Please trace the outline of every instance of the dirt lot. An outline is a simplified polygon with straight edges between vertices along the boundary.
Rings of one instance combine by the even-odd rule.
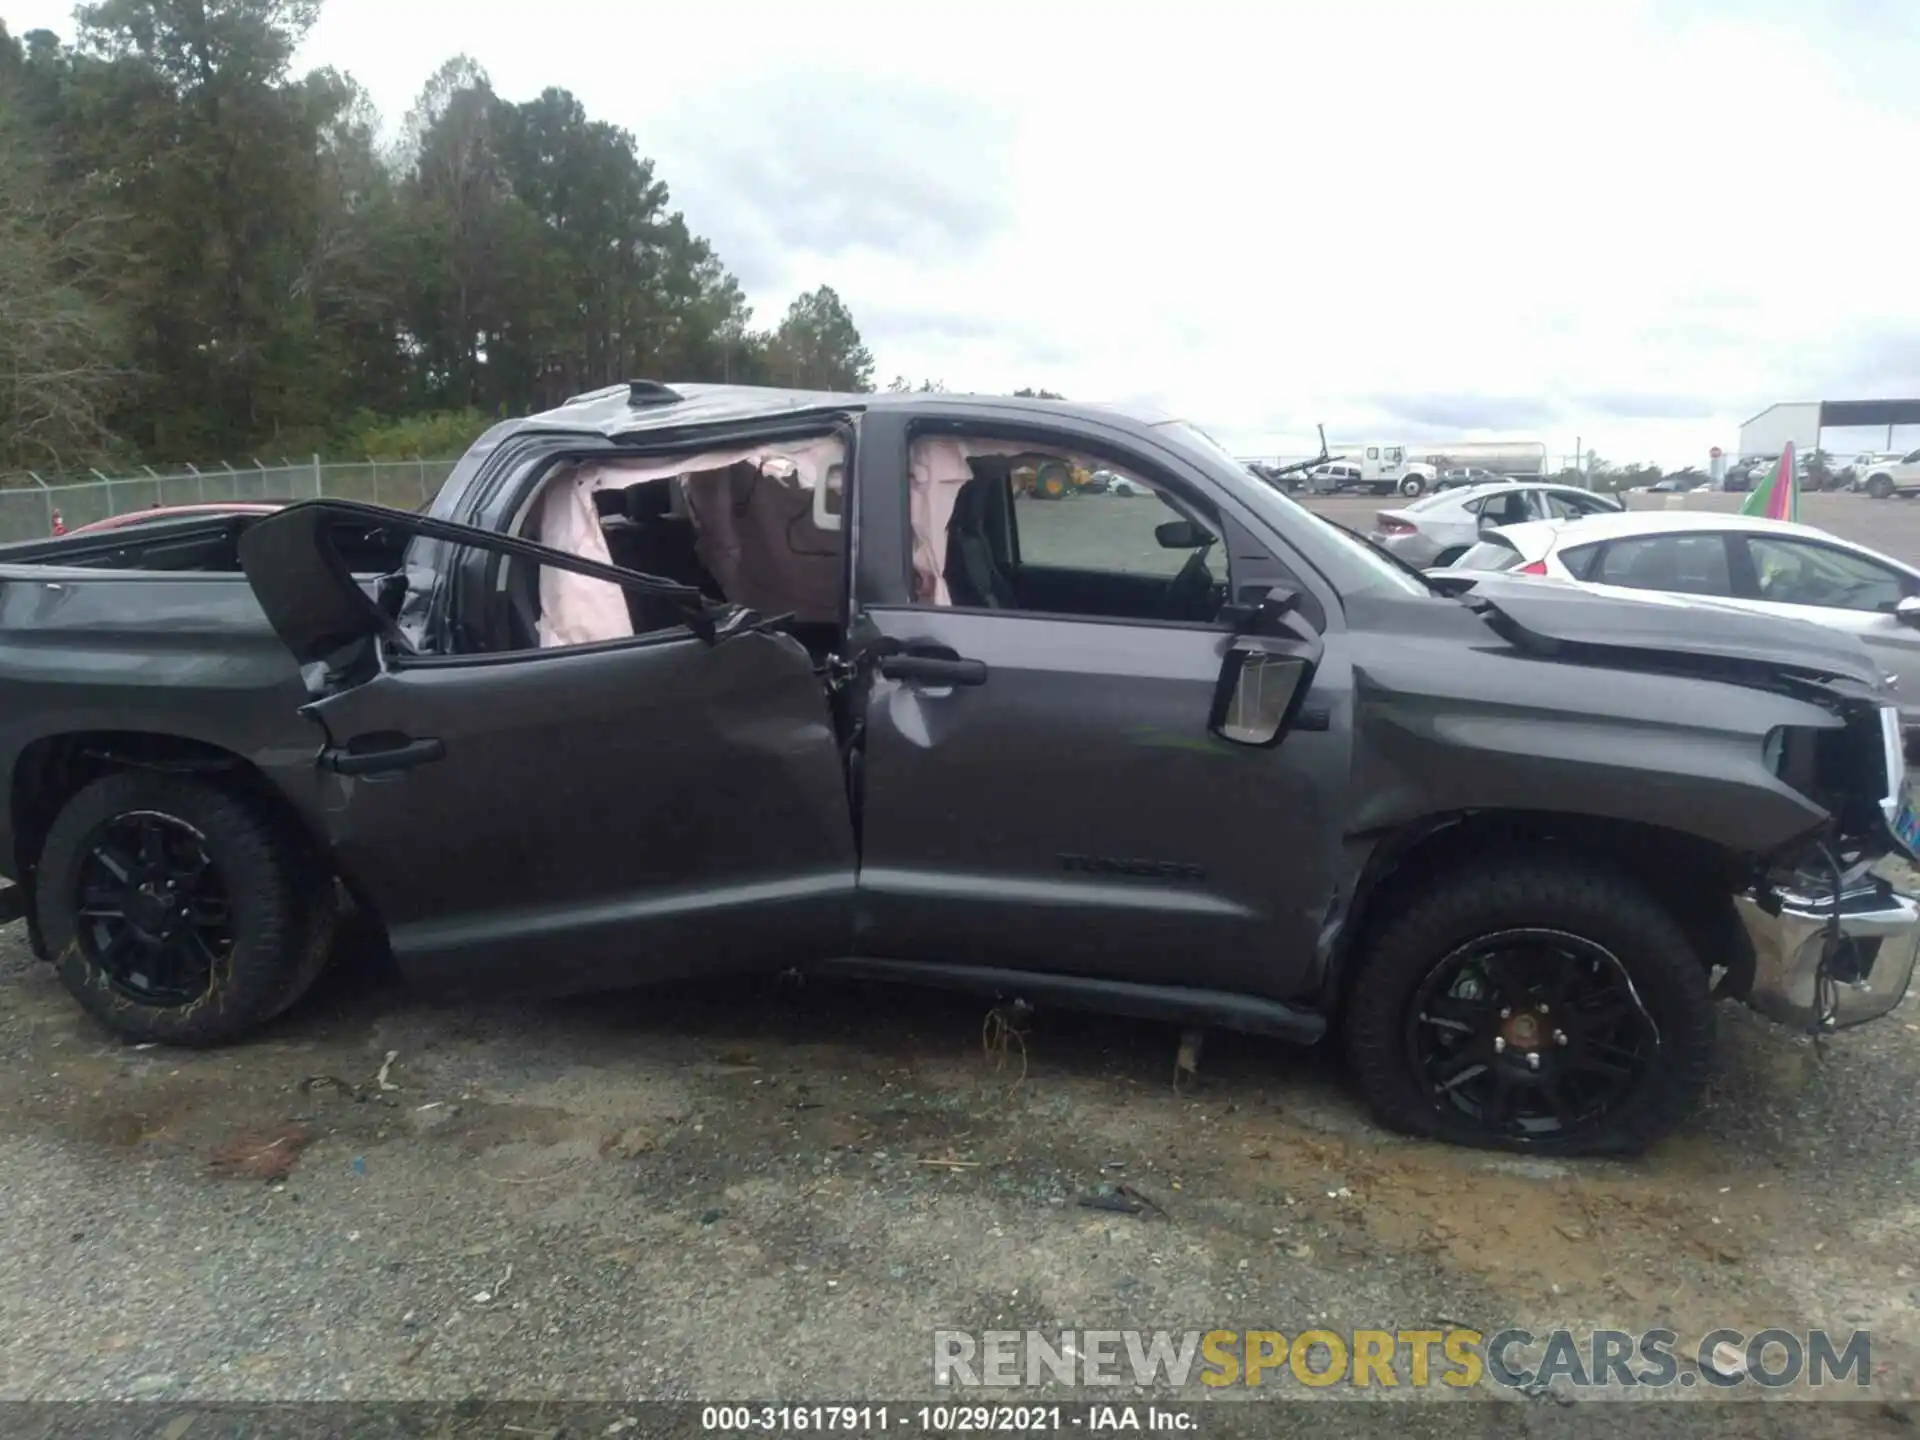
[[[1687,1132],[1641,1162],[1563,1165],[1468,1154],[1402,1141],[1373,1130],[1325,1058],[1216,1036],[1197,1084],[1174,1091],[1174,1035],[1163,1027],[1045,1013],[1003,1064],[982,1053],[980,1009],[916,992],[768,982],[527,1007],[436,1007],[349,968],[259,1043],[209,1055],[124,1047],[101,1034],[27,955],[17,927],[0,933],[0,1036],[13,1059],[0,1084],[0,1174],[9,1214],[0,1260],[0,1398],[870,1398],[927,1395],[933,1326],[1357,1327],[1667,1325],[1689,1338],[1717,1326],[1872,1327],[1876,1401],[1819,1417],[1854,1434],[1895,1427],[1920,1365],[1920,1005],[1839,1040],[1819,1059],[1807,1043],[1728,1007],[1719,1077],[1707,1109]],[[263,1181],[219,1166],[291,1133],[305,1144],[284,1181]],[[1131,1185],[1166,1213],[1114,1214],[1079,1203],[1103,1183]],[[1516,1421],[1557,1407],[1519,1401]]]
[[[1551,1164],[1448,1151],[1373,1130],[1327,1057],[1217,1035],[1196,1083],[1173,1087],[1175,1035],[1164,1027],[1043,1012],[1008,1056],[982,1053],[984,1006],[906,991],[765,982],[534,1006],[447,1007],[401,993],[350,964],[259,1043],[207,1055],[120,1046],[82,1017],[12,927],[0,932],[0,1184],[8,1215],[0,1256],[0,1399],[894,1398],[929,1395],[933,1327],[1364,1328],[1670,1326],[1690,1345],[1713,1327],[1873,1330],[1872,1400],[1835,1410],[1734,1407],[1737,1433],[1908,1433],[1920,1376],[1920,1000],[1816,1054],[1809,1043],[1728,1006],[1712,1097],[1688,1130],[1638,1163]],[[1893,549],[1892,518],[1920,532],[1920,508],[1820,496]],[[1500,1432],[1552,1433],[1558,1406],[1506,1393]],[[1158,1206],[1131,1216],[1081,1203],[1122,1184]]]

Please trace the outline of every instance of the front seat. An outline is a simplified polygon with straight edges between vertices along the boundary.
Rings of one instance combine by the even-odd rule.
[[[1004,481],[976,475],[959,489],[948,528],[944,577],[954,605],[971,608],[1017,608],[1017,596],[1011,579],[1001,567],[995,556],[988,529],[988,507],[994,499],[996,485],[1004,492]]]

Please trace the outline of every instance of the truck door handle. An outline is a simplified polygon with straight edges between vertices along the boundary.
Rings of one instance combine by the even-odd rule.
[[[340,775],[371,775],[403,771],[442,759],[445,754],[445,743],[437,738],[413,740],[402,737],[383,737],[380,744],[328,748],[322,752],[321,760],[324,767]]]
[[[979,685],[987,682],[988,668],[984,661],[959,657],[908,653],[885,657],[879,661],[879,674],[888,679],[915,681],[939,685]]]

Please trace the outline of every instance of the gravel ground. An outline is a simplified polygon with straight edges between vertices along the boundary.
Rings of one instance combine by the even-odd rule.
[[[1406,1141],[1374,1130],[1324,1057],[1230,1036],[1210,1040],[1199,1081],[1174,1089],[1174,1034],[1164,1027],[1045,1012],[1010,1056],[983,1053],[980,1011],[941,995],[840,985],[699,987],[537,1006],[446,1008],[392,989],[350,964],[261,1041],[214,1054],[124,1047],[84,1019],[14,928],[0,932],[0,1034],[14,1058],[0,1082],[0,1171],[9,1217],[0,1255],[0,1399],[899,1398],[930,1395],[931,1328],[1136,1325],[1184,1328],[1619,1326],[1873,1329],[1875,1403],[1796,1411],[1791,1433],[1899,1427],[1920,1360],[1920,1127],[1911,1101],[1920,1072],[1920,1005],[1836,1040],[1826,1054],[1730,1005],[1714,1093],[1688,1131],[1636,1163],[1555,1164],[1477,1155]],[[283,1180],[231,1174],[218,1161],[261,1149],[293,1125],[311,1137]],[[1132,1217],[1083,1207],[1081,1197],[1120,1181],[1164,1208]],[[1511,1400],[1513,1420],[1541,1434],[1558,1407]],[[1726,1407],[1746,1427],[1778,1407]]]

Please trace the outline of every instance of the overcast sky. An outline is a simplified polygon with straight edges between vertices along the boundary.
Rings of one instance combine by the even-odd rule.
[[[884,379],[898,372],[968,390],[1044,386],[1084,399],[1142,399],[1194,418],[1244,454],[1304,450],[1320,420],[1333,438],[1538,437],[1557,457],[1582,438],[1608,459],[1705,464],[1709,445],[1736,446],[1738,422],[1775,400],[1920,394],[1920,188],[1920,5],[1908,0],[1446,0],[961,4],[636,4],[631,0],[328,0],[302,61],[351,71],[395,124],[439,60],[464,51],[514,100],[558,84],[635,134],[694,228],[712,239],[768,324],[798,291],[828,282],[850,303]],[[0,0],[9,27],[71,32],[69,0]]]

